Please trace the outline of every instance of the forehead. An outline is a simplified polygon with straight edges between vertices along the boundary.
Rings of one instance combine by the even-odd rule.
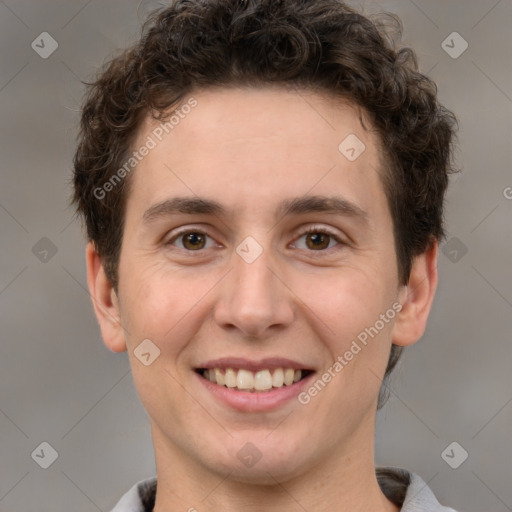
[[[382,196],[383,192],[380,177],[379,141],[368,120],[364,118],[364,128],[361,123],[362,111],[345,100],[308,90],[298,90],[279,87],[258,88],[233,88],[198,90],[186,96],[180,104],[174,106],[175,113],[164,123],[147,116],[138,133],[135,149],[152,140],[154,146],[138,164],[133,176],[132,199],[147,204],[160,202],[167,199],[170,193],[175,196],[194,195],[204,197],[223,196],[233,205],[243,209],[281,202],[283,195],[297,197],[310,191],[316,194],[329,195],[335,187],[354,203],[365,202],[368,210],[373,207],[371,197]]]
[[[167,123],[156,120],[147,114],[139,130],[139,137],[163,127],[163,135],[178,138],[192,136],[207,143],[235,135],[240,139],[247,137],[278,137],[285,141],[292,142],[295,137],[302,137],[303,144],[310,140],[317,145],[320,141],[319,137],[329,132],[336,137],[342,134],[344,129],[349,129],[362,135],[372,143],[378,143],[376,133],[366,132],[361,123],[362,118],[366,127],[372,126],[364,109],[342,96],[335,96],[326,92],[294,88],[283,84],[254,87],[213,87],[206,89],[196,89],[185,96],[182,100],[167,111],[169,118]],[[332,141],[324,137],[325,143],[330,145]]]

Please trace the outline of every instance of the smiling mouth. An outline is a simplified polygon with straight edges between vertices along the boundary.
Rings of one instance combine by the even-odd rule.
[[[252,393],[257,392],[268,392],[279,389],[286,386],[290,386],[310,375],[314,371],[306,369],[299,370],[284,368],[263,369],[255,372],[246,369],[226,368],[199,368],[195,370],[201,377],[213,383],[230,389]]]

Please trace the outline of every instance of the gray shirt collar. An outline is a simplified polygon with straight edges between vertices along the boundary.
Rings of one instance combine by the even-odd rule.
[[[441,506],[428,485],[416,474],[397,468],[389,467],[385,468],[377,468],[376,472],[379,485],[386,496],[397,505],[402,507],[400,512],[457,512],[453,509]],[[155,500],[157,481],[156,476],[138,482],[125,494],[111,512],[152,512]]]

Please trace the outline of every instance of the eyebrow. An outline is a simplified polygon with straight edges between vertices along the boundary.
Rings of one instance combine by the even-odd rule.
[[[275,212],[275,217],[279,218],[291,215],[297,215],[314,212],[335,214],[357,219],[368,224],[368,213],[355,204],[341,197],[337,196],[309,195],[285,200],[280,203]],[[151,206],[143,213],[143,224],[148,224],[158,219],[176,214],[200,214],[218,216],[226,215],[227,210],[221,203],[207,198],[182,196],[168,199]]]

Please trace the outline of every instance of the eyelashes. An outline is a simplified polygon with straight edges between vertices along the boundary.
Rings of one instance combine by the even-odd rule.
[[[188,228],[181,230],[170,237],[164,244],[168,247],[172,247],[188,253],[202,253],[206,250],[216,247],[220,247],[206,231],[199,229]],[[332,247],[330,242],[335,241],[337,245],[342,247],[346,244],[339,235],[323,227],[311,226],[306,229],[301,230],[296,236],[293,245],[295,248],[298,240],[309,235],[313,235],[309,238],[306,238],[305,248],[298,248],[302,250],[309,252],[329,252],[338,248],[337,246]],[[207,247],[207,239],[211,239],[214,243]],[[176,246],[174,242],[180,242],[182,246]]]
[[[298,234],[298,239],[299,239],[310,234],[321,235],[325,238],[336,241],[341,245],[345,245],[342,239],[336,234],[325,228],[312,226],[304,230]],[[320,250],[315,250],[312,252],[316,252],[327,251],[333,248],[320,248]]]

